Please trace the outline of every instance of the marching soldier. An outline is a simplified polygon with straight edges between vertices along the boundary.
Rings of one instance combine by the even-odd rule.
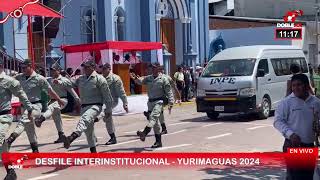
[[[138,131],[137,134],[140,138],[141,141],[145,141],[145,138],[153,127],[154,130],[156,141],[151,148],[157,148],[162,147],[161,132],[160,133],[159,119],[163,110],[163,106],[169,105],[168,109],[171,111],[174,101],[173,95],[170,84],[167,78],[165,78],[161,72],[160,63],[156,63],[152,65],[152,75],[147,76],[138,78],[139,77],[133,77],[138,85],[139,84],[147,85],[148,96],[149,98],[148,105],[148,109],[151,113],[149,122],[143,131]]]
[[[94,121],[101,112],[104,103],[107,109],[112,108],[112,98],[106,79],[95,71],[96,63],[92,60],[84,62],[81,66],[83,67],[84,75],[81,76],[73,82],[73,86],[79,87],[80,98],[81,102],[81,116],[75,131],[68,137],[64,136],[64,146],[67,150],[76,138],[80,137],[83,132],[86,134],[87,139],[91,154],[92,153],[96,153],[96,138],[94,134]]]
[[[162,71],[163,76],[168,80],[173,91],[173,93],[175,97],[175,98],[180,104],[181,106],[181,95],[178,89],[174,80],[168,75],[167,75]],[[162,130],[161,134],[166,134],[168,133],[167,130],[165,122],[165,120],[163,112],[163,110],[160,117],[160,122]]]
[[[168,75],[165,74],[163,70],[162,69],[162,73],[165,78],[167,78],[174,93],[175,99],[179,101],[179,102],[181,106],[181,96],[179,91],[174,80]],[[162,112],[160,116],[160,124],[162,129],[161,134],[161,135],[166,134],[168,133],[167,128],[165,122],[163,111]],[[145,111],[144,114],[149,121],[149,117],[151,112],[147,111]]]
[[[66,107],[68,103],[67,95],[68,91],[75,99],[78,103],[79,105],[80,101],[80,99],[72,87],[71,89],[72,83],[70,79],[61,76],[61,69],[59,65],[55,64],[50,68],[52,73],[52,78],[48,79],[49,83],[53,89],[60,97],[64,103],[64,104],[65,105],[60,107],[59,103],[55,100],[51,100],[50,104],[45,112],[39,118],[35,120],[35,123],[37,127],[41,127],[41,124],[46,120],[52,117],[55,123],[56,128],[58,132],[58,139],[53,143],[62,143],[63,141],[63,137],[64,133],[63,130],[63,126],[61,118],[61,110],[65,108]]]
[[[11,77],[6,75],[3,70],[4,70],[4,65],[3,60],[0,59],[0,114],[0,145],[1,145],[0,149],[0,153],[8,151],[8,148],[6,143],[5,142],[5,137],[13,121],[13,117],[11,114],[11,103],[12,95],[17,96],[20,100],[25,108],[27,112],[28,119],[32,119],[32,105],[28,99],[27,96],[21,87],[19,81],[18,81]],[[6,166],[7,174],[4,180],[13,180],[17,179],[16,172],[12,169],[8,169]]]
[[[41,90],[49,91],[48,92],[52,99],[56,99],[60,106],[64,106],[64,103],[52,88],[44,77],[36,73],[32,67],[32,62],[27,59],[21,64],[22,72],[24,73],[16,75],[16,79],[20,82],[23,89],[26,93],[28,98],[31,102],[33,109],[32,114],[34,118],[40,118],[42,109],[41,96]],[[34,125],[34,120],[28,116],[28,110],[23,106],[23,114],[15,130],[6,141],[8,143],[9,149],[14,140],[21,135],[23,131],[26,131],[31,147],[33,152],[39,152],[38,149],[37,138]]]
[[[106,106],[103,106],[103,110],[99,116],[95,119],[96,123],[99,119],[103,118],[106,125],[107,131],[111,138],[105,145],[109,145],[116,144],[117,142],[115,134],[115,130],[114,123],[112,117],[112,110],[114,108],[118,105],[119,97],[122,101],[124,110],[128,113],[128,103],[126,93],[124,89],[122,80],[121,79],[118,75],[111,73],[111,64],[107,63],[99,67],[102,68],[102,73],[105,78],[106,78],[113,100],[112,109],[111,108],[106,108]]]

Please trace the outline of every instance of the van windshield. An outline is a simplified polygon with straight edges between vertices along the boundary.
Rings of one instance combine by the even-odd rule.
[[[209,62],[209,63],[204,71],[202,75],[202,77],[214,77],[233,76],[249,76],[253,74],[253,70],[255,65],[255,59],[237,59],[233,60],[218,60]]]

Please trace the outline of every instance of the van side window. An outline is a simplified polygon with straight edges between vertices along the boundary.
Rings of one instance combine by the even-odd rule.
[[[290,69],[291,64],[298,64],[300,67],[302,71],[302,73],[307,73],[308,71],[308,66],[304,57],[299,57],[301,58],[283,58],[271,59],[271,62],[274,69],[276,75],[279,76],[289,75],[291,74]]]
[[[264,59],[260,60],[258,67],[258,69],[264,69],[265,73],[265,74],[269,74],[268,60],[267,59]]]

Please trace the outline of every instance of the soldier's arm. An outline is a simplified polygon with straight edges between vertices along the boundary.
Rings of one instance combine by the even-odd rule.
[[[73,88],[68,88],[67,91],[72,95],[76,102],[80,104],[81,103],[80,98]]]
[[[101,113],[98,115],[96,119],[99,120],[103,119],[105,116],[106,105],[104,104],[103,104]]]
[[[112,103],[113,101],[111,93],[107,82],[105,78],[103,77],[98,77],[97,84],[97,85],[100,90],[103,97],[103,102],[108,106],[112,107]]]
[[[181,100],[181,95],[174,80],[169,76],[168,81],[169,79],[170,85],[173,89],[174,90],[173,94],[174,94],[178,97],[175,97],[179,100]]]
[[[181,96],[180,92],[177,87],[175,83],[174,83],[172,87],[173,87],[174,91],[177,96],[177,99],[180,100],[181,100]]]
[[[70,79],[66,78],[62,78],[61,83],[62,86],[66,88],[66,89],[73,97],[77,102],[78,103],[80,103],[80,99],[76,92],[75,91],[72,87],[73,87],[73,83]]]
[[[47,91],[49,95],[52,98],[50,99],[54,99],[56,100],[60,103],[62,103],[62,101],[59,95],[54,91],[49,83],[44,77],[40,77],[40,86],[42,90]]]
[[[54,80],[54,84],[55,83],[66,88],[72,88],[77,87],[78,79],[72,80],[73,79],[63,78],[59,80]]]
[[[117,80],[115,84],[116,84],[116,89],[119,90],[119,96],[122,101],[124,105],[128,105],[128,103],[126,93],[124,89],[123,83],[121,79],[120,78],[118,79]]]
[[[135,80],[136,83],[140,85],[146,85],[148,83],[149,77],[150,76],[142,76],[144,77],[139,77],[136,79]]]
[[[27,96],[25,92],[23,90],[19,82],[20,81],[14,80],[13,80],[11,85],[10,88],[11,93],[15,96],[18,97],[20,101],[21,101],[23,105],[28,111],[32,111],[32,105],[30,101],[29,101]]]
[[[169,105],[173,105],[174,103],[174,99],[172,89],[168,80],[166,79],[164,79],[164,88],[165,96],[169,98],[168,99]]]

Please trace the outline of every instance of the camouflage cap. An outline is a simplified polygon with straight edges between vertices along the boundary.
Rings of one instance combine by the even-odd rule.
[[[108,63],[106,63],[103,65],[98,66],[101,68],[110,69],[111,67],[112,66]]]
[[[24,62],[20,63],[21,64],[19,65],[23,67],[32,65],[32,61],[29,59],[25,59]]]
[[[95,61],[91,60],[90,60],[83,62],[81,65],[81,67],[96,67],[96,65]]]
[[[56,63],[54,64],[49,68],[52,70],[54,70],[61,71],[62,69],[59,64]]]
[[[154,68],[160,68],[161,66],[159,62],[154,62],[156,63],[152,63],[150,66]]]

